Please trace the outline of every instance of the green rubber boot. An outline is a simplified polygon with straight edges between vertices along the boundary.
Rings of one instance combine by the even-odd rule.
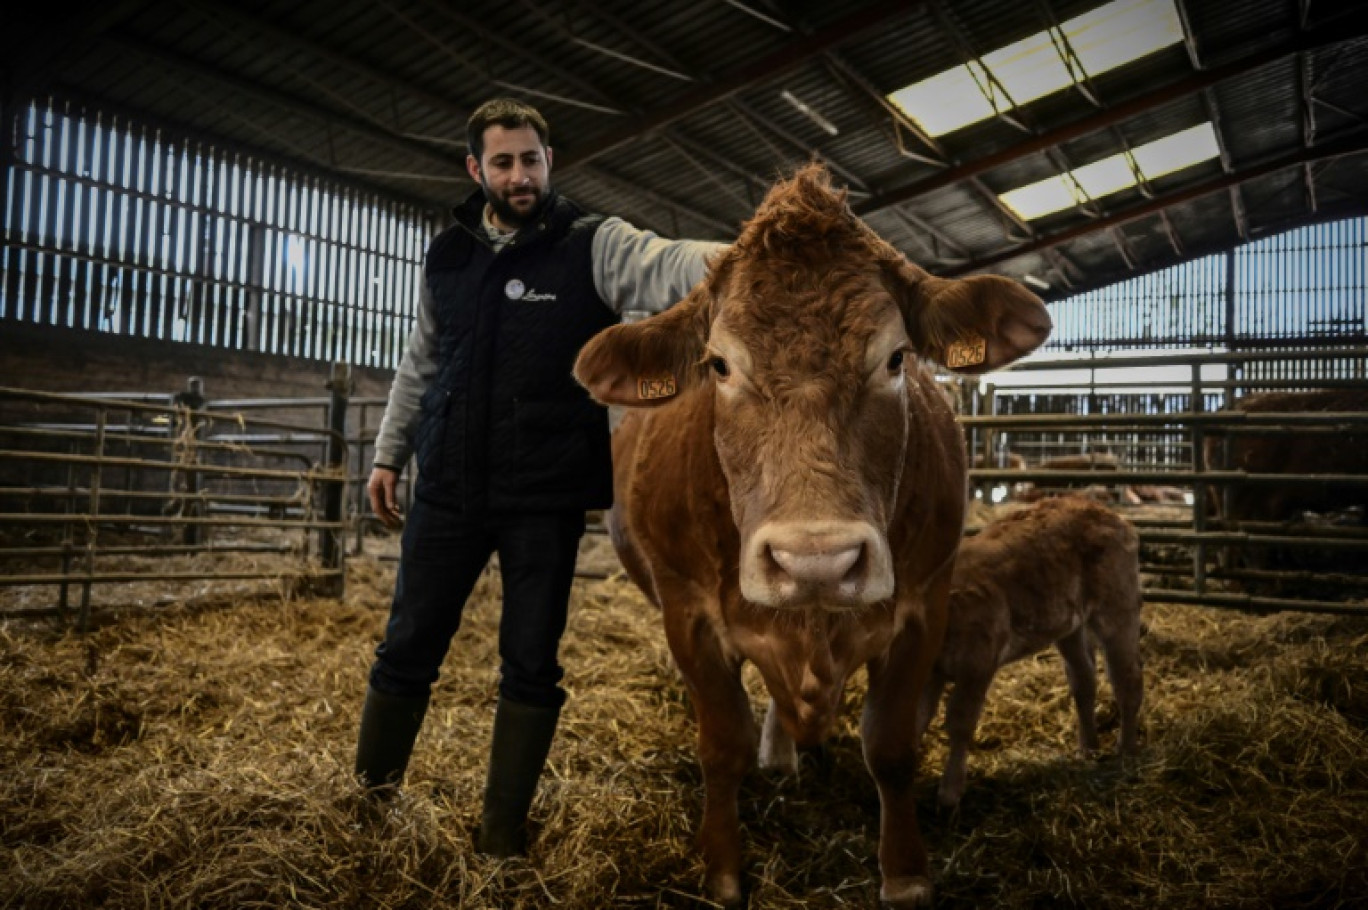
[[[368,687],[361,718],[356,759],[356,773],[369,791],[396,787],[402,780],[428,705],[429,696],[393,696]]]
[[[498,857],[524,856],[527,849],[527,817],[558,723],[559,709],[525,705],[500,697],[496,711],[481,824],[475,848],[483,854]]]

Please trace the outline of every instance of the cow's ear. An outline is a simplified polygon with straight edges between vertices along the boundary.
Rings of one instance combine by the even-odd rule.
[[[592,338],[580,351],[574,369],[574,377],[600,404],[632,407],[649,407],[667,403],[699,380],[703,374],[701,361],[711,321],[711,296],[706,284],[700,284],[682,301],[665,311],[637,322],[610,327]]]
[[[1053,323],[1041,299],[1018,282],[1002,276],[984,275],[961,279],[939,279],[904,261],[896,269],[902,291],[900,298],[909,335],[922,355],[954,371],[973,374],[998,369],[1033,351],[1048,338]]]

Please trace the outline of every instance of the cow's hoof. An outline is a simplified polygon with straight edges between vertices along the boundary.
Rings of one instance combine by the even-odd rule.
[[[785,778],[797,777],[799,773],[799,762],[796,748],[790,743],[784,748],[776,748],[767,743],[762,742],[758,757],[758,764],[761,770],[773,775]]]
[[[882,910],[915,910],[932,907],[932,886],[929,878],[918,876],[909,876],[887,879],[883,883],[880,893],[880,903]]]
[[[725,908],[738,908],[743,907],[745,903],[738,875],[724,874],[709,882],[707,889],[711,901]]]
[[[938,791],[938,803],[941,809],[945,811],[953,811],[957,809],[962,798],[964,786],[954,787],[941,786]]]

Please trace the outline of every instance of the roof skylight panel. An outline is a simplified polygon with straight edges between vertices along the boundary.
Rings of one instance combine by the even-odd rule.
[[[1068,174],[1051,177],[1002,194],[999,198],[1023,218],[1035,219],[1135,186],[1139,179],[1152,180],[1217,157],[1219,150],[1213,124],[1206,122],[1132,149],[1129,156],[1123,152],[1072,170]]]
[[[1095,9],[983,56],[891,93],[887,97],[932,136],[940,136],[1074,85],[1079,79],[1115,69],[1184,39],[1174,0],[1114,0]],[[1073,72],[1065,57],[1066,49],[1072,50],[1074,60],[1082,72]]]

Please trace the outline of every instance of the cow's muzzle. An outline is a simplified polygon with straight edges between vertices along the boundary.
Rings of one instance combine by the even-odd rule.
[[[859,521],[773,521],[759,526],[743,546],[740,570],[741,596],[755,603],[776,608],[816,606],[832,609],[854,608],[887,599],[893,594],[894,579],[887,541],[870,523]]]

